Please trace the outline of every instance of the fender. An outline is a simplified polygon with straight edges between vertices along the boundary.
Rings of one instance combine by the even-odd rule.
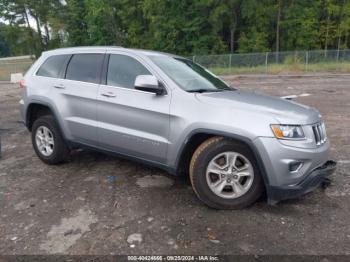
[[[68,142],[62,128],[61,129],[61,125],[55,109],[54,108],[51,104],[41,101],[33,99],[29,103],[26,107],[25,110],[25,124],[28,129],[29,121],[29,113],[28,109],[31,105],[36,104],[48,107],[52,113],[54,117],[55,118],[59,129],[64,140]]]
[[[180,166],[180,159],[188,142],[194,135],[199,134],[206,134],[210,135],[221,136],[234,139],[239,141],[247,145],[253,153],[257,161],[258,167],[261,172],[265,186],[266,190],[269,191],[269,180],[266,171],[265,166],[260,156],[260,154],[253,142],[253,141],[246,137],[239,135],[234,134],[232,133],[222,132],[222,131],[200,128],[201,129],[196,129],[190,132],[187,136],[180,148],[179,153],[177,156],[175,167],[176,171],[178,171]]]

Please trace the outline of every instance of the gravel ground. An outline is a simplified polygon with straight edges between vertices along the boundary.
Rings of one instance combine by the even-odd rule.
[[[332,185],[325,190],[320,189],[299,199],[282,202],[275,206],[270,206],[263,200],[249,208],[237,211],[218,211],[207,208],[198,201],[187,180],[172,177],[160,170],[122,159],[88,151],[74,152],[69,163],[57,166],[46,166],[35,155],[30,142],[30,134],[20,122],[18,107],[19,89],[13,85],[0,82],[0,131],[2,146],[2,156],[0,163],[0,254],[132,254],[313,254],[350,254],[350,159],[350,75],[310,75],[305,76],[225,76],[226,80],[241,89],[249,89],[277,96],[298,95],[296,100],[318,108],[324,116],[332,146],[330,156],[338,161],[338,169],[332,177]]]

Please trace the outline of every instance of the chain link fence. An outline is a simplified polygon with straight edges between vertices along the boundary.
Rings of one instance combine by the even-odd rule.
[[[189,58],[198,63],[214,72],[214,73],[224,75],[224,74],[269,73],[307,72],[327,72],[350,73],[350,50],[315,50],[311,51],[303,51],[273,52],[259,53],[237,54],[214,55],[194,56]],[[11,74],[18,73],[24,74],[29,68],[33,62],[33,57],[29,56],[20,56],[18,57],[0,58],[0,81],[10,81]]]
[[[300,51],[274,52],[239,54],[211,55],[201,56],[192,56],[191,58],[194,62],[198,63],[214,72],[218,74],[251,73],[269,73],[292,72],[337,72],[350,73],[350,50],[315,50],[311,51]]]

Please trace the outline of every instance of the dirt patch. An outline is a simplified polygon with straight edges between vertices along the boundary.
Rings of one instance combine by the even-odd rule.
[[[150,176],[145,176],[137,179],[136,184],[142,188],[157,187],[164,188],[171,187],[174,183],[175,182],[171,179],[165,176],[157,176],[148,175]]]
[[[53,225],[50,230],[47,234],[47,239],[40,245],[40,249],[45,251],[49,253],[49,254],[62,253],[66,252],[70,247],[74,245],[81,236],[90,230],[90,225],[97,222],[98,220],[94,214],[90,210],[86,209],[80,209],[73,217],[62,218],[60,225]]]

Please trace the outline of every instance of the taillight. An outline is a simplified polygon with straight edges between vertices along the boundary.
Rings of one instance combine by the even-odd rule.
[[[23,79],[22,78],[19,82],[20,89],[21,88],[25,88],[25,80]]]

